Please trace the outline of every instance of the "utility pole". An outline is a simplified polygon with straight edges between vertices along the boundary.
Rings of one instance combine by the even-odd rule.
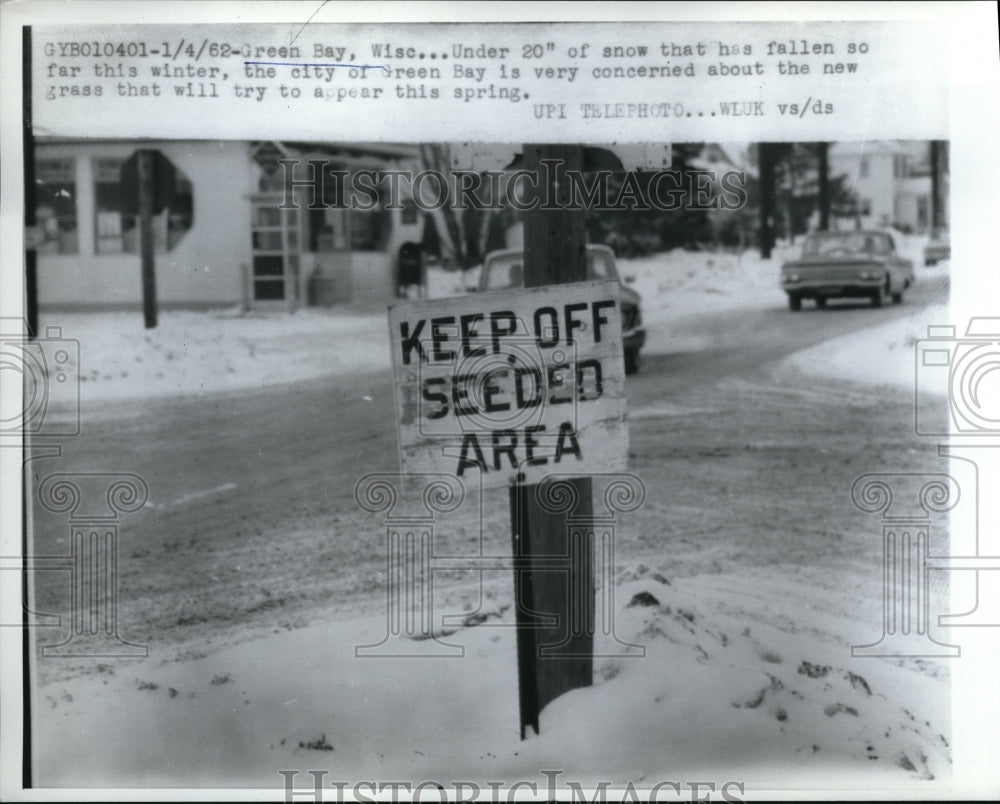
[[[154,200],[154,151],[147,149],[140,149],[137,155],[139,238],[141,258],[143,309],[146,329],[155,328],[157,324],[157,310],[154,253],[154,238],[152,224]]]
[[[945,211],[945,175],[947,171],[947,165],[946,142],[934,139],[930,144],[931,178],[932,183],[931,196],[931,219],[932,229],[939,230],[947,226]]]
[[[831,204],[829,182],[829,142],[817,142],[816,147],[818,162],[818,194],[819,216],[819,231],[828,231],[830,227],[830,208]]]
[[[760,192],[759,211],[760,217],[759,222],[761,259],[770,259],[775,243],[774,225],[775,207],[775,161],[774,144],[762,142],[758,144],[759,186]]]
[[[547,571],[544,583],[538,579],[543,570],[535,558],[571,555],[567,517],[577,520],[593,516],[592,478],[582,477],[571,480],[578,502],[573,510],[559,515],[543,510],[536,497],[538,486],[518,482],[511,486],[510,497],[513,551],[518,567],[515,571],[519,683],[522,739],[529,724],[538,733],[539,712],[549,702],[570,689],[592,685],[593,669],[594,603],[595,590],[592,541],[581,551],[575,551],[570,573]],[[540,207],[548,197],[557,200],[552,209],[531,209],[524,220],[524,283],[526,288],[587,280],[586,238],[582,211],[568,209],[572,185],[565,175],[567,170],[580,171],[583,167],[583,147],[578,145],[527,144],[523,146],[523,167],[538,177],[535,193]],[[554,627],[542,627],[532,612],[556,613],[559,622]],[[542,647],[559,645],[556,651],[549,647],[542,656]]]

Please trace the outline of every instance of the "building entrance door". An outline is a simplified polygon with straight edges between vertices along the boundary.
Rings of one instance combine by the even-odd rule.
[[[248,301],[253,309],[279,308],[293,311],[298,301],[297,287],[300,262],[300,217],[298,209],[280,209],[283,199],[283,193],[262,193],[251,196],[252,267],[248,279]]]

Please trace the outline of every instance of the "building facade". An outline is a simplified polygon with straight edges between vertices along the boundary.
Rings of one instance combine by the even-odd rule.
[[[398,256],[404,244],[421,244],[424,216],[409,199],[398,209],[384,202],[382,188],[375,188],[371,209],[353,209],[334,198],[313,199],[310,186],[288,187],[290,180],[309,176],[310,160],[332,173],[415,168],[420,164],[418,148],[409,145],[256,142],[40,140],[35,144],[38,263],[38,303],[41,310],[140,309],[142,302],[140,248],[135,179],[129,180],[129,160],[140,147],[158,151],[153,230],[157,298],[160,308],[213,308],[240,305],[247,309],[292,309],[303,305],[392,300],[398,288]]]
[[[846,176],[847,186],[855,196],[857,208],[856,217],[864,228],[893,226],[907,231],[926,232],[932,225],[930,146],[928,142],[866,141],[862,142],[840,142],[832,144],[829,151],[830,176]],[[847,224],[854,225],[853,217]]]

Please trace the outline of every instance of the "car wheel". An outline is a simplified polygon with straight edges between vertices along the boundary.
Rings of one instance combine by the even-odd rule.
[[[827,303],[826,297],[820,297],[816,297],[815,302],[817,308],[825,308]]]
[[[902,303],[903,299],[903,288],[899,292],[895,292],[891,294],[892,302],[897,305]]]
[[[639,372],[640,364],[640,356],[638,348],[629,348],[624,350],[625,375],[633,375]]]
[[[885,285],[881,286],[876,290],[872,292],[871,298],[873,307],[881,307],[885,305],[888,297],[888,279]]]
[[[801,310],[802,302],[800,297],[793,294],[789,294],[788,301],[789,309],[793,311],[797,311]]]

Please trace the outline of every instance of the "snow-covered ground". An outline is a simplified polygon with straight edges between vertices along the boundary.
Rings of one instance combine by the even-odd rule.
[[[896,389],[913,389],[915,374],[915,346],[918,340],[926,338],[928,326],[957,323],[950,317],[948,300],[946,296],[915,312],[910,317],[871,327],[801,351],[787,359],[779,369],[791,369],[815,376],[846,380],[876,387],[890,387]],[[901,255],[913,260],[917,282],[939,281],[950,273],[950,261],[945,261],[931,267],[923,266],[922,251],[926,238],[896,235]]]
[[[385,616],[361,617],[272,633],[183,659],[110,662],[87,675],[45,683],[37,695],[35,774],[41,785],[282,787],[281,770],[296,771],[295,786],[312,790],[311,770],[325,770],[324,787],[334,801],[333,783],[385,780],[472,782],[488,793],[487,783],[529,783],[544,797],[552,770],[558,795],[568,795],[567,783],[651,786],[696,781],[741,782],[748,796],[765,789],[925,792],[927,781],[951,776],[948,672],[929,660],[851,661],[850,645],[858,642],[858,617],[878,623],[877,604],[820,567],[748,567],[746,572],[671,578],[622,556],[615,585],[614,636],[598,637],[594,686],[573,691],[552,702],[541,714],[541,734],[522,743],[517,732],[517,668],[509,583],[485,589],[482,616],[441,641],[464,646],[464,658],[357,659],[353,647],[380,642],[386,632]],[[298,382],[327,373],[389,367],[385,314],[334,309],[285,314],[163,313],[158,329],[144,332],[139,314],[50,316],[45,322],[80,340],[83,405],[100,399],[204,393]],[[651,327],[708,310],[785,306],[775,282],[783,251],[774,257],[676,252],[620,263],[643,297],[646,320]],[[912,341],[927,323],[947,322],[947,308],[943,305],[824,344],[821,362],[810,350],[791,357],[777,370],[813,373],[865,383],[912,382]],[[431,272],[431,297],[461,291],[459,275]],[[407,640],[407,652],[431,654],[437,642]],[[643,658],[628,643],[646,646]]]
[[[82,403],[147,396],[196,395],[299,382],[327,374],[390,368],[390,354],[385,311],[359,312],[343,305],[331,309],[305,308],[292,314],[251,312],[230,309],[205,312],[162,312],[156,329],[144,330],[141,313],[54,313],[42,315],[41,326],[60,326],[62,337],[79,341],[79,374]],[[667,343],[658,342],[656,334],[707,312],[754,307],[783,307],[785,298],[776,281],[782,261],[797,252],[797,247],[779,246],[771,260],[762,260],[754,250],[740,254],[678,251],[619,261],[620,275],[633,279],[632,286],[641,294],[644,319],[651,333],[648,350],[697,348],[675,338]],[[892,343],[904,349],[924,324],[923,320],[889,324],[882,330],[867,331],[889,350],[877,355],[870,350],[858,351],[858,343],[845,341],[833,356],[823,345],[826,357],[819,369],[835,376],[862,374],[883,378],[903,371]],[[433,268],[427,278],[430,299],[463,294],[462,274]],[[947,322],[944,309],[931,309],[928,323]],[[921,239],[905,244],[918,266]],[[918,267],[918,275],[942,275],[946,265],[928,271]],[[819,365],[806,354],[795,364],[811,368]],[[477,277],[473,269],[463,279],[473,286]]]
[[[789,368],[815,376],[830,377],[878,387],[890,387],[898,389],[913,389],[915,377],[915,347],[918,340],[926,338],[928,325],[952,324],[947,302],[927,306],[911,317],[876,326],[800,351],[783,362],[782,368]]]
[[[144,330],[141,312],[89,314],[55,313],[41,316],[41,326],[60,326],[62,337],[79,341],[80,396],[84,410],[103,400],[147,397],[192,396],[298,382],[329,374],[390,367],[387,326],[384,313],[357,313],[344,308],[325,309],[307,308],[294,313],[245,313],[237,309],[202,312],[172,311],[160,313],[157,328]]]
[[[349,621],[279,633],[183,663],[144,663],[43,688],[37,777],[49,785],[280,787],[280,770],[299,770],[295,786],[312,789],[310,770],[327,770],[324,785],[380,780],[472,782],[488,793],[487,782],[503,783],[504,792],[519,779],[547,791],[543,770],[555,770],[557,790],[565,797],[569,781],[588,789],[603,782],[647,788],[665,782],[714,781],[717,792],[727,780],[744,783],[747,793],[778,788],[904,790],[949,774],[946,682],[913,664],[852,660],[843,640],[852,627],[849,620],[820,610],[810,613],[809,628],[779,628],[759,615],[761,604],[809,595],[800,581],[747,574],[671,580],[641,565],[618,575],[614,636],[597,638],[594,686],[568,692],[541,713],[540,734],[521,743],[517,729],[517,666],[512,611],[486,608],[486,622],[440,639],[464,647],[464,658],[432,658],[441,647],[432,640],[403,642],[411,658],[354,658],[354,646],[381,642],[387,631],[384,617]]]

